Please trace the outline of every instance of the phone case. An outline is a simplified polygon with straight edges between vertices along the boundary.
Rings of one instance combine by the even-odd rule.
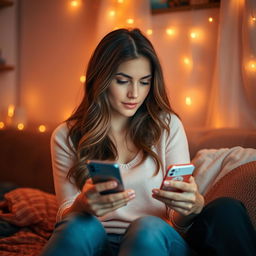
[[[87,165],[89,172],[94,184],[113,180],[117,182],[118,184],[119,185],[115,188],[110,190],[100,192],[102,193],[100,194],[107,194],[120,192],[124,191],[124,188],[121,175],[120,172],[119,165],[116,163],[109,163],[98,161],[87,161]]]
[[[193,172],[195,167],[194,166],[193,164],[181,164],[177,165],[172,165],[168,167],[165,177],[163,181],[160,189],[165,190],[176,192],[180,192],[182,191],[174,188],[164,186],[164,181],[173,180],[187,182],[189,182],[189,179]]]

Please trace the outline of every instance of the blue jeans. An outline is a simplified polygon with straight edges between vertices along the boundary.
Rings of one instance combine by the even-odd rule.
[[[41,254],[43,256],[63,256],[67,255],[78,256],[104,256],[108,255],[131,256],[139,256],[143,255],[152,256],[170,256],[193,255],[189,247],[181,236],[168,224],[160,218],[152,216],[146,216],[138,219],[131,223],[127,231],[124,235],[111,234],[107,234],[104,228],[97,218],[88,214],[81,214],[71,216],[68,218],[57,224],[54,232]]]
[[[41,256],[63,256],[67,255],[78,256],[135,256],[139,255],[154,256],[180,256],[195,255],[194,250],[200,256],[218,256],[237,255],[256,256],[256,232],[251,222],[245,207],[241,202],[231,198],[218,198],[205,206],[202,212],[194,219],[194,223],[185,235],[185,240],[168,224],[160,218],[151,216],[146,216],[133,221],[124,235],[106,234],[105,230],[101,223],[93,216],[86,214],[82,214],[71,216],[56,225],[55,231],[42,252]]]

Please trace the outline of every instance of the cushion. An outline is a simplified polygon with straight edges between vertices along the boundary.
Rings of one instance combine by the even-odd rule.
[[[16,225],[20,227],[29,227],[39,234],[45,237],[48,237],[50,232],[52,232],[55,223],[57,210],[58,208],[56,199],[55,195],[41,191],[42,190],[27,188],[17,188],[5,194],[4,200],[0,202],[0,218],[12,224]]]
[[[254,226],[256,229],[256,185],[255,187],[256,181],[256,161],[252,161],[237,167],[223,177],[206,193],[205,198],[206,203],[207,203],[219,197],[225,196],[226,197],[231,197],[239,200],[243,202],[248,211],[249,215]]]
[[[0,218],[12,224],[16,225],[21,228],[14,234],[0,239],[0,255],[3,256],[34,255],[38,255],[49,238],[54,228],[57,210],[58,207],[55,195],[41,191],[41,190],[29,188],[18,188],[9,192],[4,195],[4,200],[0,201]]]

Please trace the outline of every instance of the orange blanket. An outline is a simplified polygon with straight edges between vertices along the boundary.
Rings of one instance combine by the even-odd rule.
[[[44,192],[36,189],[26,188],[19,188],[5,194],[5,199],[0,202],[0,219],[7,221],[22,228],[17,232],[14,235],[0,239],[0,256],[17,256],[26,255],[33,256],[38,255],[47,241],[53,231],[58,207],[55,195]]]

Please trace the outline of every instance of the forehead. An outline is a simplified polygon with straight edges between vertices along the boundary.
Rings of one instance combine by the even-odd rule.
[[[151,74],[151,67],[150,62],[146,57],[142,57],[141,55],[141,57],[123,62],[124,63],[121,63],[117,69],[117,73],[121,72],[126,74],[132,77],[141,77],[146,76]]]

